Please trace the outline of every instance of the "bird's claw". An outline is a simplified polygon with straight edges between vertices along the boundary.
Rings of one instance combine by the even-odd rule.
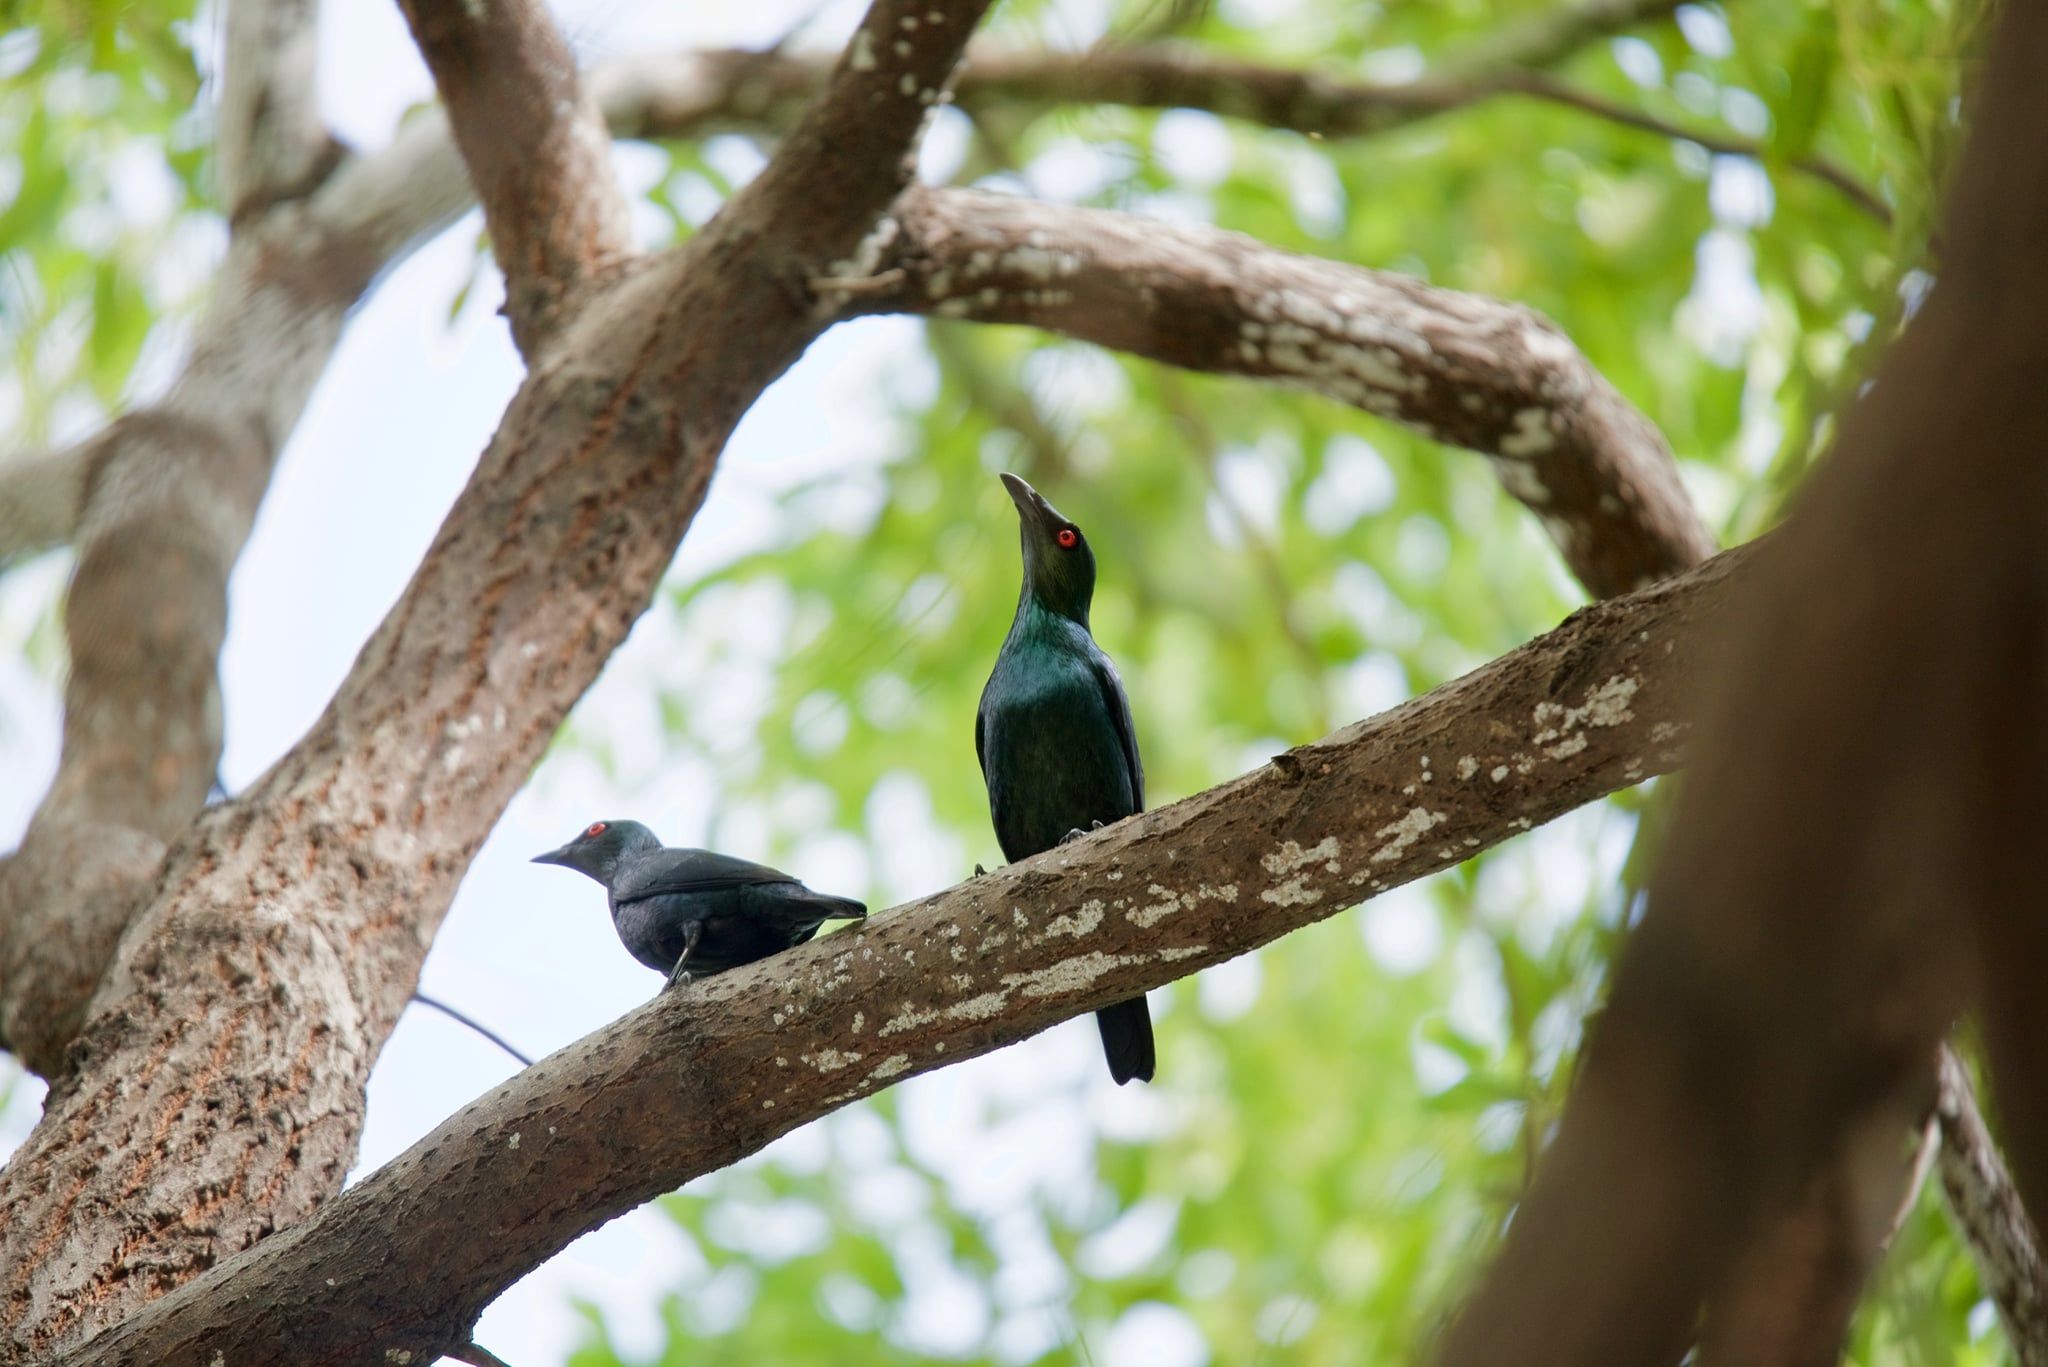
[[[986,869],[979,863],[975,863],[973,871],[973,876],[978,878],[986,875]]]
[[[1071,829],[1060,839],[1059,844],[1064,845],[1083,838],[1089,834],[1102,829],[1104,824],[1101,820],[1097,819],[1085,830],[1078,828]]]
[[[668,980],[665,990],[673,990],[687,986],[693,981],[693,975],[685,971],[680,973],[672,974]]]

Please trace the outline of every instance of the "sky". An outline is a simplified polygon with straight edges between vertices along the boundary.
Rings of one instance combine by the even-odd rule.
[[[290,747],[313,721],[398,593],[473,465],[522,373],[500,317],[496,271],[485,269],[452,320],[449,306],[472,276],[480,221],[473,213],[391,273],[357,314],[286,450],[230,589],[230,629],[221,663],[227,722],[223,780],[238,791]],[[600,888],[572,873],[527,862],[594,819],[638,816],[674,845],[702,839],[718,803],[714,774],[665,758],[655,693],[692,675],[692,651],[666,612],[645,617],[577,710],[573,725],[605,740],[621,759],[613,773],[572,748],[556,752],[512,804],[466,877],[423,969],[422,986],[539,1055],[566,1045],[652,995],[660,979],[627,957],[611,933]],[[1093,1131],[1135,1136],[1174,1123],[1162,1091],[1111,1086],[1100,1065],[1093,1028],[1073,1022],[1009,1050],[913,1080],[897,1089],[909,1144],[943,1173],[963,1209],[1001,1211],[1024,1191],[1085,1185]],[[736,432],[671,577],[684,580],[769,539],[775,491],[828,472],[849,480],[891,454],[890,400],[934,383],[914,321],[878,318],[834,328],[761,400]],[[560,1361],[585,1332],[571,1297],[595,1302],[628,1349],[651,1354],[664,1340],[657,1302],[698,1256],[666,1215],[644,1208],[589,1235],[507,1292],[484,1316],[476,1337],[527,1364]],[[464,1028],[415,1006],[404,1016],[372,1074],[357,1177],[389,1160],[518,1066]],[[55,766],[59,716],[56,675],[24,653],[69,570],[55,554],[0,577],[0,849],[14,845]],[[374,149],[432,88],[394,5],[324,5],[321,99],[332,125],[354,146]],[[654,47],[768,43],[812,10],[810,40],[827,45],[852,29],[860,4],[765,0],[747,5],[685,6],[599,0],[556,7],[583,60]],[[800,847],[785,865],[818,887],[873,888],[891,904],[958,881],[965,853],[921,811],[916,794],[879,793],[867,814],[894,829],[887,866],[872,867],[860,841],[826,836]],[[1191,1320],[1168,1305],[1136,1307],[1090,1348],[1103,1367],[1192,1367],[1209,1359]],[[916,1284],[910,1331],[918,1345],[940,1352],[999,1311],[953,1282],[935,1252]],[[1369,945],[1388,964],[1422,963],[1436,921],[1414,888],[1378,900],[1356,919]],[[1528,843],[1527,876],[1583,889],[1589,816]],[[779,1162],[818,1164],[828,1143],[859,1153],[876,1123],[855,1110],[771,1146]],[[1192,1006],[1221,1020],[1248,1009],[1259,992],[1256,957],[1205,972]],[[1108,1232],[1087,1254],[1105,1267],[1143,1257],[1171,1228],[1143,1209]],[[1168,121],[1162,156],[1195,181],[1220,150],[1207,121]],[[0,1115],[0,1153],[12,1150],[36,1121],[41,1084],[18,1078]],[[1101,28],[1099,3],[1065,4],[1048,32],[1078,44]],[[1022,1235],[1007,1252],[1027,1287],[1066,1275]],[[1033,190],[1085,192],[1086,160],[1035,167]],[[1012,1314],[1004,1327],[1019,1355],[1064,1331],[1056,1324]],[[655,154],[625,145],[616,154],[621,177],[637,188],[661,172]],[[959,156],[960,130],[941,120],[924,155],[931,171]],[[1481,1034],[1498,1013],[1475,973],[1472,999],[1451,1005]],[[174,347],[143,368],[141,395],[168,373]],[[751,154],[731,142],[713,151],[743,177]],[[1028,1103],[1026,1124],[988,1121]],[[880,1158],[871,1199],[889,1200]],[[694,705],[719,705],[701,685]]]

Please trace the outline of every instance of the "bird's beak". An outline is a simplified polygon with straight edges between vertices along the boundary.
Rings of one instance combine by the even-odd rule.
[[[570,866],[571,845],[565,845],[557,849],[535,856],[530,862],[541,864],[551,864],[563,866]]]
[[[1026,524],[1043,530],[1058,526],[1064,521],[1048,501],[1019,476],[1008,472],[1002,472],[1000,478],[1017,509],[1020,517]]]

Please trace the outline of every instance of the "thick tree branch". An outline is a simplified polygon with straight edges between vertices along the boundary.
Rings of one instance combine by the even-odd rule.
[[[343,149],[328,133],[319,113],[317,94],[317,0],[233,0],[226,8],[226,55],[216,118],[216,145],[223,201],[233,222],[276,202],[310,191],[338,162]]]
[[[0,862],[0,1037],[38,1073],[54,1074],[132,908],[152,880],[163,844],[188,826],[213,778],[221,740],[216,661],[225,628],[226,586],[281,448],[333,353],[349,310],[383,265],[461,209],[459,167],[416,139],[403,138],[385,157],[445,174],[441,189],[417,176],[401,208],[366,191],[364,166],[345,163],[309,198],[277,205],[239,224],[183,371],[162,400],[129,413],[87,443],[42,458],[24,473],[52,495],[38,506],[59,511],[73,488],[83,520],[66,531],[79,557],[65,611],[71,660],[59,772],[16,854]],[[43,539],[34,520],[0,513],[0,552]],[[0,509],[21,488],[0,478]]]
[[[506,277],[506,311],[516,340],[528,359],[557,320],[550,316],[565,294],[603,268],[625,258],[630,246],[626,200],[611,169],[609,140],[599,113],[583,90],[572,54],[540,0],[506,0],[480,5],[458,0],[400,0],[417,42],[432,73],[484,212],[497,260]]]
[[[2040,451],[2048,446],[2048,403],[2035,379],[2048,365],[2048,267],[2037,247],[2048,204],[2048,10],[2010,5],[1990,46],[1984,88],[1946,218],[1944,275],[1845,422],[1836,451],[1743,587],[1673,834],[1581,1069],[1558,1137],[1487,1281],[1449,1337],[1445,1359],[1455,1364],[1532,1359],[1561,1365],[1676,1360],[1706,1291],[1758,1220],[1790,1198],[1867,1120],[1915,1088],[1955,1014],[1979,991],[2021,1190],[2048,1198],[2048,1091],[2042,1088],[2044,932],[2033,858],[2048,799],[2036,776],[2048,766],[2048,605],[2039,550],[2048,532]]]
[[[1068,208],[979,192],[912,189],[891,213],[898,230],[875,265],[880,278],[815,282],[824,293],[853,292],[849,307],[864,312],[912,311],[1038,326],[1187,368],[1275,380],[1319,392],[1449,443],[1488,454],[1507,489],[1539,515],[1575,573],[1596,595],[1619,593],[1699,562],[1713,546],[1689,501],[1662,435],[1607,382],[1551,323],[1524,307],[1428,286],[1404,277],[1288,253],[1217,229],[1168,225],[1110,211]]]
[[[853,190],[847,168],[763,174],[687,246],[659,260],[622,267],[577,295],[408,587],[308,736],[237,799],[205,810],[180,839],[92,1001],[37,1127],[0,1180],[0,1356],[55,1351],[78,1343],[259,1238],[300,1221],[337,1190],[356,1146],[368,1069],[401,1010],[457,879],[567,712],[646,604],[702,497],[724,438],[749,404],[830,320],[794,282],[852,254],[869,224],[841,213],[838,238],[799,221],[817,182]],[[919,94],[943,86],[981,6],[970,0],[923,0],[916,13],[942,12],[948,37],[889,57],[899,108],[875,113],[902,141],[864,140],[878,200],[887,197],[929,104]],[[817,137],[786,144],[776,164],[831,158],[837,149]],[[849,61],[845,82],[870,91],[872,67]],[[884,0],[876,11],[895,30],[911,7]],[[820,106],[848,107],[837,77]]]
[[[1720,610],[1740,552],[1629,598],[1597,606],[1476,672],[1230,782],[757,965],[662,996],[486,1095],[307,1222],[155,1303],[65,1358],[71,1364],[117,1364],[143,1347],[163,1367],[251,1359],[349,1363],[466,1344],[470,1323],[500,1290],[581,1233],[661,1192],[749,1153],[792,1128],[893,1082],[1015,1041],[1075,1015],[1248,951],[1393,886],[1427,875],[1680,760],[1687,686],[1703,624]]]
[[[1937,1170],[1948,1208],[1975,1255],[1983,1285],[1997,1307],[2011,1350],[2022,1367],[2041,1367],[2048,1362],[2048,1265],[2043,1262],[2038,1234],[1978,1108],[1967,1068],[1946,1046],[1941,1055],[1936,1113],[1943,1140]]]

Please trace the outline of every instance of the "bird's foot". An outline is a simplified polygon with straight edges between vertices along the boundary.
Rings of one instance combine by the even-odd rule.
[[[986,871],[981,864],[977,863],[974,865],[973,876],[978,878],[986,875]]]
[[[1099,819],[1092,822],[1089,828],[1085,830],[1078,828],[1071,829],[1058,841],[1061,846],[1083,838],[1088,835],[1103,828],[1104,823]]]
[[[687,971],[672,974],[667,981],[664,990],[673,990],[688,986],[693,980],[693,975]]]

